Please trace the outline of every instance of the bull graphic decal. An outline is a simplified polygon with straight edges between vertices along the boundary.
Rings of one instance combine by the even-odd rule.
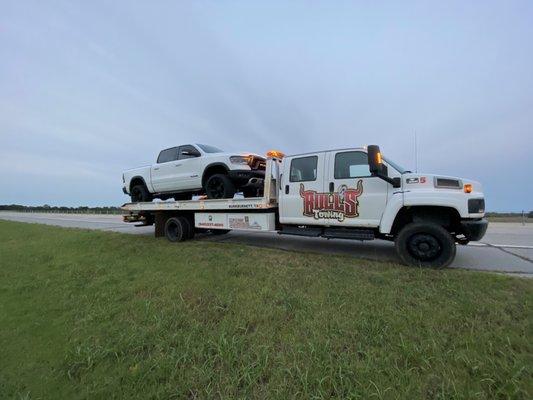
[[[317,219],[335,219],[341,222],[348,218],[354,218],[359,216],[358,208],[359,204],[358,198],[363,192],[363,185],[362,180],[358,180],[355,188],[349,188],[345,185],[340,186],[338,192],[330,193],[322,193],[312,190],[305,190],[304,184],[300,184],[300,195],[303,200],[303,215]]]

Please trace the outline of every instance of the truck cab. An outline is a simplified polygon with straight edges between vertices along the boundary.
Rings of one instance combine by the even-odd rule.
[[[280,206],[280,223],[291,224],[339,226],[345,227],[352,226],[371,228],[379,227],[382,216],[391,197],[400,192],[389,183],[372,174],[369,167],[366,149],[362,148],[353,148],[320,152],[290,156],[283,160],[283,170],[281,182]],[[387,164],[388,176],[400,177],[401,173]]]
[[[366,148],[337,149],[289,156],[284,158],[280,176],[279,217],[281,233],[365,240],[376,238],[395,241],[399,255],[408,264],[447,266],[455,256],[455,243],[465,244],[482,238],[487,228],[487,222],[484,218],[484,197],[480,183],[473,180],[429,174],[413,173],[384,158],[376,145]]]

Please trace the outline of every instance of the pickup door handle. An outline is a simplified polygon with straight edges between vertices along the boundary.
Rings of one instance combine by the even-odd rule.
[[[329,192],[332,193],[334,192],[334,182],[330,182],[329,185]]]
[[[154,170],[159,170],[159,167],[154,167]]]
[[[178,167],[182,165],[183,164],[174,164],[175,167]]]
[[[286,185],[285,188],[285,194],[289,194],[289,185]]]

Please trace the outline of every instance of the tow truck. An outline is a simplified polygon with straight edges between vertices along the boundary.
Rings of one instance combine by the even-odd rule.
[[[479,240],[484,236],[488,225],[485,215],[485,202],[481,184],[469,179],[410,172],[383,156],[378,146],[370,145],[366,147],[322,151],[286,156],[278,151],[268,151],[262,196],[250,198],[212,199],[200,198],[194,200],[126,203],[122,207],[125,221],[155,226],[155,237],[167,237],[170,242],[179,242],[192,239],[197,232],[226,233],[232,230],[255,232],[276,232],[282,235],[293,235],[331,239],[373,240],[378,239],[393,241],[399,258],[404,264],[423,267],[444,267],[453,262],[456,254],[456,246]]]

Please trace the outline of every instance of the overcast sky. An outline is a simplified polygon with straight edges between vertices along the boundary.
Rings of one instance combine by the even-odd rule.
[[[153,162],[161,148],[190,142],[209,143],[228,150],[263,152],[275,148],[288,154],[323,149],[378,144],[388,157],[414,170],[414,133],[418,135],[419,171],[478,179],[484,186],[489,211],[533,210],[533,1],[340,2],[243,2],[19,1],[1,1],[0,15],[0,204],[119,205],[129,200],[121,193],[121,170]]]

